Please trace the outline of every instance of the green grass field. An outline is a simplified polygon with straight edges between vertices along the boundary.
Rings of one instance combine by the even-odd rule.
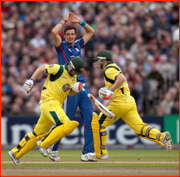
[[[98,160],[98,162],[80,162],[81,150],[59,150],[60,162],[53,162],[47,157],[42,157],[38,150],[33,150],[29,152],[21,158],[22,165],[15,165],[12,161],[8,155],[8,150],[1,150],[1,176],[179,176],[179,150],[176,149],[169,153],[165,149],[153,150],[138,150],[130,149],[126,150],[109,150],[109,160]]]

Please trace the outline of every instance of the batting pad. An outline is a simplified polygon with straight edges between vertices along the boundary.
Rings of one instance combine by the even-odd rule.
[[[48,132],[42,135],[38,135],[37,137],[34,137],[27,141],[27,142],[16,156],[17,159],[21,158],[21,157],[32,149],[37,146],[37,141],[38,141],[44,138],[48,133]]]
[[[99,123],[97,114],[93,112],[93,116],[91,124],[93,135],[94,143],[94,147],[97,158],[100,158],[101,156],[100,140]]]
[[[156,143],[162,146],[163,147],[165,147],[165,145],[161,142],[160,141],[151,139],[143,136],[138,136],[143,138],[146,139],[147,139]]]
[[[67,122],[53,129],[52,131],[40,145],[43,148],[48,148],[57,142],[65,136],[73,132],[75,129],[79,124],[78,122],[74,121],[71,121]]]

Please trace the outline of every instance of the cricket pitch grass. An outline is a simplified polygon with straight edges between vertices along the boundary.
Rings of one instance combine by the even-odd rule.
[[[81,150],[59,150],[60,162],[54,162],[49,159],[49,157],[44,157],[40,154],[38,150],[33,150],[29,152],[19,160],[24,163],[21,165],[15,165],[10,158],[7,150],[1,150],[1,176],[179,176],[179,150],[175,149],[168,153],[165,149],[151,150],[140,150],[129,149],[125,150],[109,150],[109,160],[98,160],[98,162],[84,162],[80,161],[81,155]]]

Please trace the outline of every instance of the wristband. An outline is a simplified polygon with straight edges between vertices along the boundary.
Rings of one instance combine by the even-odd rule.
[[[115,91],[111,88],[108,89],[113,92]]]
[[[62,21],[64,21],[66,23],[67,22],[64,18]]]
[[[86,24],[86,22],[81,19],[80,25],[84,27]]]
[[[34,83],[34,80],[33,79],[29,79],[32,80]]]
[[[60,22],[61,26],[62,25],[64,24]]]

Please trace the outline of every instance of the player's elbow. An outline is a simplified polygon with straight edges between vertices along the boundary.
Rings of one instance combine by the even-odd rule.
[[[57,35],[58,34],[54,28],[52,31],[52,35]]]
[[[90,33],[91,37],[94,35],[94,29],[91,29]]]

